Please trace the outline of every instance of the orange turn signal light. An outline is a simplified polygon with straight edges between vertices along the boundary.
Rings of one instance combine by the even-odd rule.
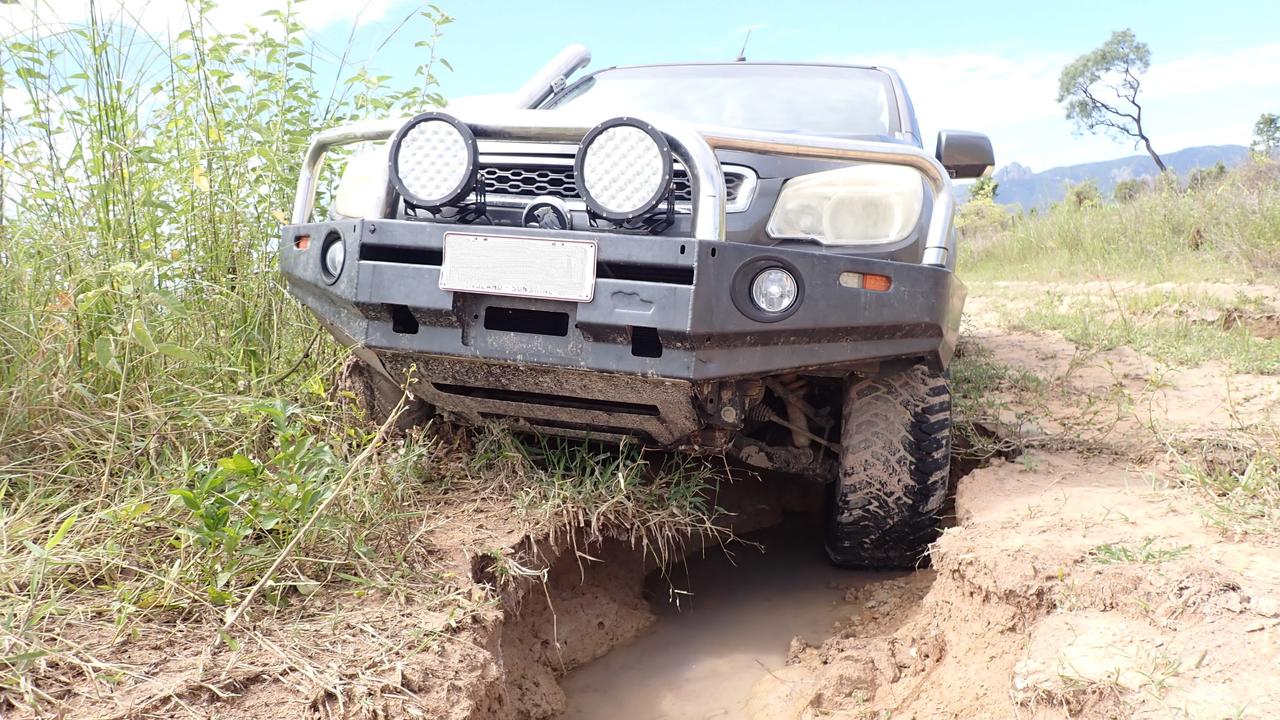
[[[881,292],[889,291],[893,283],[889,276],[865,273],[842,272],[839,277],[839,284],[844,287]]]
[[[890,290],[892,284],[892,280],[889,276],[874,274],[864,274],[863,288],[867,290],[883,292]]]

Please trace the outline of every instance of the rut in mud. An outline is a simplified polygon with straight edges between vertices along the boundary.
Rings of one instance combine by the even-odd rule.
[[[380,718],[495,719],[714,717],[781,720],[828,718],[945,718],[1280,717],[1280,692],[1270,675],[1280,660],[1280,559],[1275,550],[1274,505],[1231,506],[1220,489],[1188,485],[1186,462],[1203,460],[1211,471],[1266,473],[1280,411],[1280,382],[1275,375],[1243,375],[1222,364],[1170,367],[1126,347],[1085,353],[1058,334],[1033,334],[1001,327],[989,304],[973,298],[970,329],[953,379],[983,391],[961,396],[970,447],[958,442],[954,499],[944,510],[946,530],[931,551],[932,569],[912,573],[864,575],[832,571],[821,556],[821,486],[782,478],[758,479],[741,472],[707,486],[721,521],[743,540],[726,545],[691,539],[660,569],[653,551],[619,525],[594,529],[587,514],[534,523],[516,513],[511,494],[546,489],[519,474],[530,469],[499,464],[488,476],[467,474],[475,447],[432,458],[437,484],[423,483],[412,498],[425,509],[410,522],[387,520],[383,548],[405,548],[410,576],[430,580],[408,596],[375,588],[322,592],[256,618],[237,649],[209,644],[211,629],[192,623],[142,625],[129,635],[81,635],[76,642],[130,669],[107,686],[61,666],[64,687],[80,683],[67,717]]]
[[[735,510],[733,524],[738,537],[726,546],[701,546],[666,568],[625,543],[611,540],[592,548],[566,547],[534,580],[509,593],[498,643],[504,680],[499,702],[474,717],[544,718],[636,720],[750,716],[758,683],[787,666],[800,648],[819,646],[844,630],[870,604],[878,615],[918,605],[933,580],[933,572],[855,572],[832,567],[822,546],[824,488],[791,478],[737,479],[721,501]],[[968,472],[973,463],[958,463]]]

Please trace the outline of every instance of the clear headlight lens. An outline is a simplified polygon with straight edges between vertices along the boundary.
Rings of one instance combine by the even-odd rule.
[[[798,290],[795,278],[788,272],[781,268],[768,268],[756,275],[751,284],[751,294],[752,302],[761,310],[772,313],[781,313],[790,308],[797,298]]]
[[[340,216],[350,218],[382,218],[384,211],[383,205],[385,190],[388,180],[388,145],[367,143],[361,146],[347,162],[341,177],[334,200],[334,212]]]
[[[767,233],[774,238],[813,239],[828,245],[867,245],[894,242],[906,238],[917,225],[922,211],[924,192],[922,178],[918,172],[908,167],[878,164],[866,164],[796,177],[785,182],[767,226]]]
[[[397,189],[406,200],[419,207],[434,208],[455,203],[471,191],[471,182],[475,175],[477,152],[474,136],[466,126],[451,116],[440,113],[432,112],[421,114],[408,122],[393,138],[391,152],[391,175]]]
[[[666,194],[670,186],[672,170],[672,159],[668,144],[657,131],[633,119],[615,119],[601,124],[586,135],[576,163],[579,182],[584,198],[594,213],[613,220],[629,220],[652,210]]]

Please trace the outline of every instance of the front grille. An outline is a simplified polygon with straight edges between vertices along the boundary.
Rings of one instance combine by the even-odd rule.
[[[580,197],[576,184],[575,174],[572,167],[505,166],[482,166],[481,171],[486,193],[532,197],[546,195],[575,200]],[[683,168],[675,168],[673,175],[674,194],[676,202],[690,202],[692,198],[692,185],[687,173]],[[726,171],[725,178],[727,201],[731,203],[736,200],[744,181],[744,175]]]

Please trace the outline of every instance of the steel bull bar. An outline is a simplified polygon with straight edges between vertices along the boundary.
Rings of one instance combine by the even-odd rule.
[[[692,237],[699,240],[724,240],[726,193],[722,172],[714,151],[729,150],[780,156],[898,165],[916,169],[932,189],[934,197],[922,261],[926,265],[946,267],[955,253],[953,221],[955,198],[948,173],[936,159],[915,146],[707,126],[696,127],[668,117],[647,114],[641,118],[660,130],[688,171],[693,191],[692,214]],[[596,123],[539,110],[520,109],[454,114],[471,128],[477,138],[514,141],[579,143]],[[322,131],[313,138],[304,158],[295,195],[292,224],[311,222],[318,176],[325,154],[334,147],[365,141],[384,141],[393,135],[409,118],[358,122]],[[381,207],[388,207],[393,190],[388,182]]]

